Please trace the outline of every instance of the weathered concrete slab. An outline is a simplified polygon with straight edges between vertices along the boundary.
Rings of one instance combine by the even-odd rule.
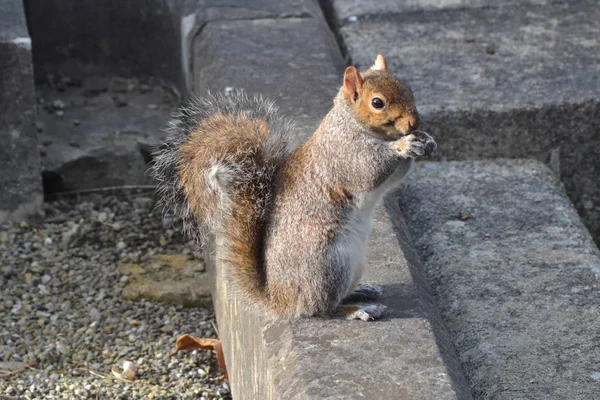
[[[516,109],[549,106],[575,101],[579,103],[596,99],[600,84],[600,43],[594,39],[600,32],[597,22],[600,17],[600,8],[585,1],[576,1],[569,4],[532,7],[513,7],[449,10],[393,15],[383,14],[369,16],[342,27],[341,32],[354,62],[361,67],[370,67],[378,51],[387,56],[388,66],[412,84],[417,99],[423,112],[475,110],[480,109],[499,112]],[[377,36],[377,46],[369,45]]]
[[[384,286],[383,303],[389,307],[387,316],[382,321],[370,322],[312,318],[289,321],[274,321],[244,308],[239,299],[231,297],[224,282],[222,265],[216,265],[216,286],[213,293],[220,336],[224,343],[233,397],[237,399],[379,399],[470,399],[469,391],[443,327],[439,322],[435,306],[418,271],[420,266],[412,251],[403,254],[398,245],[399,239],[405,248],[411,248],[402,232],[397,237],[387,216],[381,207],[376,217],[364,281]],[[394,219],[403,218],[395,214]]]
[[[64,74],[81,78],[90,73],[108,73],[126,76],[153,76],[173,84],[184,92],[187,68],[182,67],[182,8],[188,1],[142,0],[116,2],[109,0],[59,0],[55,1],[35,0],[25,0],[29,24],[33,41],[36,79],[46,79],[47,74]]]
[[[186,67],[186,84],[189,92],[193,92],[193,83],[189,73],[193,68],[193,59],[194,55],[193,44],[196,37],[208,22],[235,20],[244,20],[290,18],[312,18],[316,21],[320,21],[323,25],[327,24],[317,0],[286,0],[282,1],[262,0],[255,0],[250,2],[243,0],[204,0],[198,3],[192,0],[183,0],[180,12],[182,16],[181,22],[182,52],[183,63]]]
[[[300,141],[312,133],[322,118],[331,106],[332,99],[341,85],[344,65],[338,48],[333,36],[321,20],[312,18],[287,18],[283,19],[265,19],[234,21],[221,21],[209,23],[204,27],[201,34],[194,43],[194,82],[195,92],[200,95],[208,90],[221,92],[227,88],[243,88],[251,93],[262,93],[275,100],[285,114],[296,119]]]
[[[177,306],[207,308],[211,307],[211,283],[207,276],[203,262],[185,254],[159,254],[151,256],[149,260],[139,263],[119,263],[119,271],[128,277],[128,282],[121,292],[121,298],[130,301],[138,301],[144,299]]]
[[[501,2],[492,0],[407,0],[403,1],[391,0],[370,1],[360,0],[332,0],[331,2],[339,24],[343,24],[354,21],[354,18],[360,18],[369,15],[379,15],[404,13],[414,11],[429,11],[451,9],[509,7],[514,7],[532,5],[547,5],[565,1],[559,0],[506,0]]]
[[[443,310],[443,319],[455,345],[475,398],[503,400],[527,399],[584,400],[597,398],[600,391],[600,342],[597,335],[600,330],[600,254],[557,180],[544,164],[530,160],[497,160],[499,161],[423,163],[415,168],[405,184],[400,203],[416,247],[422,258],[436,297]]]
[[[273,18],[308,17],[323,19],[323,15],[318,3],[316,0],[284,0],[280,1],[264,0],[255,0],[251,1],[243,0],[204,0],[198,8],[200,18],[204,21],[231,20]]]
[[[600,43],[596,38],[600,36],[600,8],[595,2],[574,1],[570,2],[550,2],[537,6],[530,2],[510,7],[483,7],[391,13],[385,11],[358,17],[357,22],[344,24],[339,31],[353,62],[363,67],[369,66],[378,51],[386,56],[391,69],[411,83],[424,120],[423,128],[430,131],[438,142],[437,159],[480,159],[493,157],[534,158],[550,163],[565,183],[569,194],[596,240],[600,244],[600,185],[597,178],[600,174]],[[346,2],[335,2],[337,8]]]
[[[42,200],[41,174],[38,150],[38,139],[34,124],[35,116],[35,100],[31,54],[31,43],[27,30],[22,3],[17,1],[1,1],[0,6],[0,140],[2,144],[0,148],[0,188],[0,223],[9,220],[17,220],[39,212]]]
[[[168,89],[151,80],[143,83],[136,79],[128,79],[105,76],[91,76],[79,82],[77,86],[58,83],[54,87],[44,84],[38,86],[38,127],[40,131],[41,159],[45,189],[47,193],[115,186],[149,184],[153,182],[146,173],[151,154],[164,137],[168,119],[178,102],[177,97]]]

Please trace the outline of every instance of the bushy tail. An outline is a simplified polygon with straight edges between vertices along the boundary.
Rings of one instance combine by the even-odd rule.
[[[158,182],[158,189],[163,205],[182,218],[185,232],[196,239],[207,250],[208,235],[214,234],[219,247],[217,254],[228,270],[226,274],[235,288],[257,303],[266,301],[265,278],[262,256],[264,230],[274,193],[275,177],[287,153],[286,140],[292,125],[279,116],[272,102],[256,97],[249,97],[241,91],[226,95],[211,95],[193,100],[179,110],[170,123],[168,138],[156,154],[151,172]]]

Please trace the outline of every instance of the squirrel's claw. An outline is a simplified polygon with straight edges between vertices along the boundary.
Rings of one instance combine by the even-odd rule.
[[[424,156],[429,156],[436,150],[437,146],[436,142],[430,135],[423,131],[414,131],[414,132],[398,140],[396,146],[397,150],[402,157],[415,159]]]

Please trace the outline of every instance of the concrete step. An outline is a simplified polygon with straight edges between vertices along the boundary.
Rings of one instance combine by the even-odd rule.
[[[600,43],[600,6],[595,2],[580,0],[567,2],[546,0],[518,2],[468,1],[453,1],[365,2],[334,0],[333,4],[340,38],[352,62],[364,68],[369,66],[378,52],[387,57],[388,66],[412,85],[420,111],[424,114],[424,128],[432,133],[438,142],[438,159],[461,160],[501,157],[520,158],[534,158],[550,163],[564,182],[569,194],[593,235],[600,244],[600,185],[597,178],[600,174]]]
[[[356,399],[467,400],[471,398],[469,389],[424,278],[421,271],[421,266],[403,231],[394,232],[391,220],[401,224],[402,216],[392,210],[388,216],[382,208],[376,214],[363,282],[384,286],[384,295],[381,302],[389,307],[388,312],[383,320],[371,322],[324,318],[307,318],[296,320],[274,320],[244,306],[244,302],[233,295],[223,283],[225,267],[211,259],[209,263],[210,269],[216,275],[213,296],[220,337],[223,341],[226,361],[230,375],[231,390],[234,399],[286,399],[293,400],[334,399],[345,400]]]
[[[260,93],[274,100],[282,112],[295,119],[298,136],[295,145],[304,141],[316,128],[331,106],[333,98],[341,85],[344,66],[337,44],[322,15],[318,17],[265,18],[233,21],[221,20],[207,23],[193,44],[194,64],[193,80],[195,93],[200,95],[208,91],[222,91],[242,88],[251,93]]]
[[[422,260],[435,296],[442,308],[443,321],[450,334],[475,399],[513,400],[518,399],[588,400],[600,397],[600,341],[598,337],[600,330],[600,254],[558,181],[544,164],[530,160],[498,160],[491,161],[423,163],[416,166],[403,187],[399,202],[415,246]]]
[[[0,5],[0,143],[0,171],[3,171],[0,177],[0,223],[10,220],[18,220],[39,213],[43,199],[38,148],[38,139],[34,124],[35,118],[35,102],[31,46],[31,42],[27,29],[22,1],[2,1]]]
[[[221,276],[226,268],[212,258],[207,261],[215,282],[213,297],[220,336],[223,341],[233,399],[396,399],[470,399],[470,394],[451,345],[440,321],[439,315],[420,270],[419,262],[402,231],[394,232],[389,216],[380,208],[374,227],[365,281],[384,285],[385,295],[383,301],[391,311],[385,320],[373,323],[335,319],[310,318],[293,321],[275,321],[245,307],[242,300],[230,293]],[[266,18],[207,22],[193,44],[194,91],[201,96],[207,90],[222,91],[229,87],[246,89],[249,93],[260,93],[275,100],[282,110],[298,122],[297,144],[305,140],[329,109],[334,95],[342,83],[343,63],[338,47],[322,16],[284,17],[276,16]],[[399,212],[391,209],[395,220],[401,218]],[[404,252],[398,246],[403,243]]]

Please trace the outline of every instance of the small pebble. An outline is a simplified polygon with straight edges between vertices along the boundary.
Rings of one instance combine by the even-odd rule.
[[[152,208],[154,203],[152,199],[148,197],[137,197],[134,201],[135,206],[136,210],[145,211],[150,211]]]
[[[108,216],[106,212],[100,212],[98,215],[97,220],[102,223],[106,221],[108,218]]]

